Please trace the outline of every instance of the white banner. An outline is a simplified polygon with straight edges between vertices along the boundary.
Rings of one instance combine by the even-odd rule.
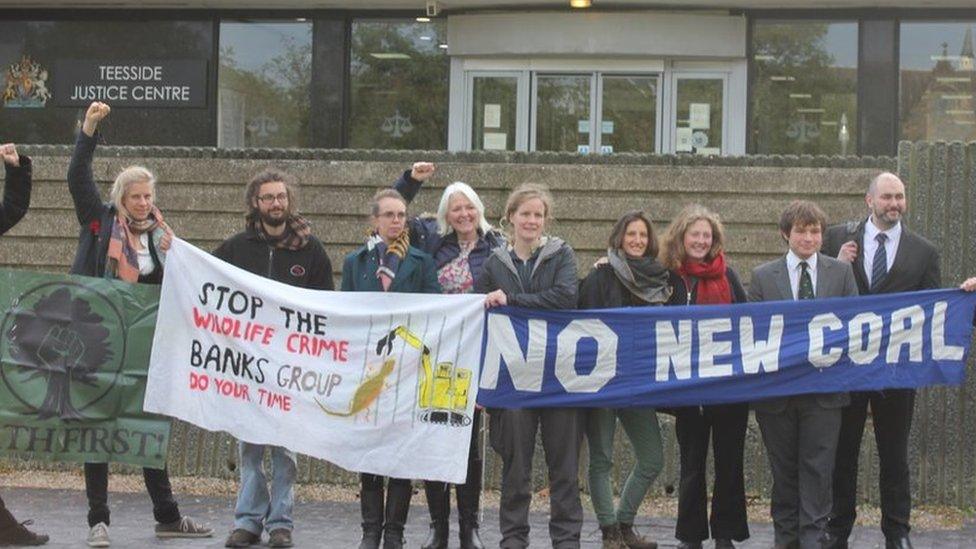
[[[168,254],[146,390],[145,410],[178,418],[211,431],[225,431],[246,442],[276,445],[331,462],[347,470],[404,478],[465,482],[484,322],[483,297],[369,292],[347,293],[302,289],[260,277],[223,262],[177,238]]]

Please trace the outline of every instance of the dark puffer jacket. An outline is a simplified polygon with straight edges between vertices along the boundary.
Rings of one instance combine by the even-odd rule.
[[[448,234],[443,236],[439,234],[436,218],[428,217],[411,217],[408,222],[411,245],[432,256],[438,270],[461,254],[456,233],[452,231]],[[476,284],[482,272],[484,263],[494,249],[505,244],[504,236],[500,232],[493,230],[483,234],[479,229],[479,239],[468,257],[469,268]],[[394,188],[409,202],[415,198],[423,183],[410,177],[410,170],[406,170],[394,184]]]

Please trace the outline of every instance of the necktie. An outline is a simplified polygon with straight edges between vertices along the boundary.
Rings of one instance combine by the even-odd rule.
[[[880,233],[875,236],[878,244],[874,255],[872,268],[871,287],[871,291],[873,294],[887,276],[887,257],[885,243],[888,236],[884,233]]]
[[[801,268],[798,291],[798,300],[809,299],[813,299],[815,296],[812,282],[812,278],[809,272],[809,266],[806,261],[802,261],[798,264]]]

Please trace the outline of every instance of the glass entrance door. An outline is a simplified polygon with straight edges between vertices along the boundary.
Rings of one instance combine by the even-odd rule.
[[[541,151],[574,152],[585,154],[591,152],[593,145],[591,137],[592,89],[593,75],[584,74],[580,75],[537,75],[535,79],[534,93],[535,101],[531,149]]]
[[[726,79],[725,75],[683,75],[675,74],[672,113],[672,121],[670,125],[673,152],[704,155],[720,155],[724,153]]]
[[[597,136],[599,152],[606,154],[625,152],[657,153],[658,130],[658,76],[601,75],[599,77],[600,90],[599,101],[601,106],[600,111],[599,131]]]

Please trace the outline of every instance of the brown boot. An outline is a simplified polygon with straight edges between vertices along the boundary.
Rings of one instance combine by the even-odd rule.
[[[624,546],[630,549],[657,549],[657,543],[655,542],[646,540],[643,536],[638,535],[633,528],[632,524],[619,523],[619,529]]]
[[[23,522],[17,522],[7,509],[0,507],[0,546],[12,545],[17,546],[36,546],[45,544],[49,540],[49,536],[42,534],[36,534],[26,527],[34,523],[31,519]]]
[[[625,549],[626,547],[623,542],[618,523],[606,526],[600,526],[602,537],[602,549]]]

